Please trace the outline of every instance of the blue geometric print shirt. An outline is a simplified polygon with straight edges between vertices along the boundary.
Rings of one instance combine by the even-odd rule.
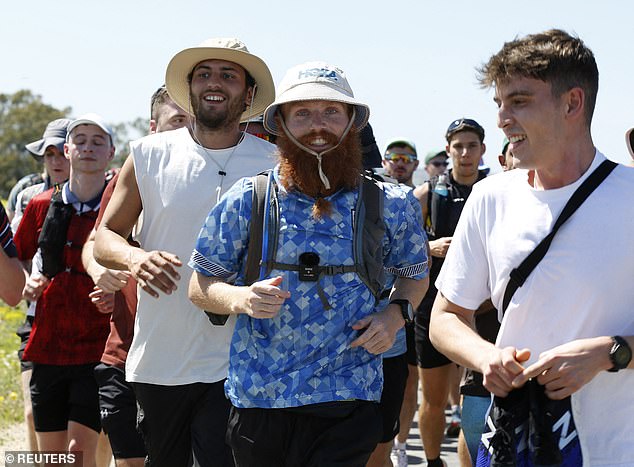
[[[350,344],[359,334],[350,326],[360,319],[379,310],[373,295],[356,273],[321,276],[319,282],[301,282],[296,271],[274,270],[267,277],[283,276],[281,287],[291,293],[276,317],[271,319],[254,319],[245,314],[238,315],[230,350],[229,372],[225,387],[228,396],[235,407],[281,408],[352,399],[379,401],[383,380],[380,355],[374,355],[361,348],[350,348]],[[332,213],[317,220],[310,216],[314,199],[294,191],[286,192],[279,182],[277,166],[274,172],[279,188],[279,234],[276,262],[297,265],[299,254],[312,251],[320,256],[320,265],[354,265],[352,221],[359,191],[340,190],[327,198],[332,204]],[[236,285],[244,285],[244,270],[248,244],[253,185],[250,178],[244,178],[235,184],[212,210],[202,228],[189,264],[196,271],[206,276],[217,277]],[[407,200],[407,191],[395,185],[385,184],[384,215],[386,230],[383,240],[384,267],[394,275],[420,280],[427,276],[426,237],[413,204]],[[326,310],[318,293],[319,285],[332,309]]]

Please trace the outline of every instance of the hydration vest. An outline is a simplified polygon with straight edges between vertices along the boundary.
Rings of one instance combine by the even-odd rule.
[[[450,174],[447,178],[447,184],[448,196],[443,196],[435,191],[438,180],[437,175],[427,182],[430,186],[427,204],[428,210],[428,214],[425,220],[425,228],[430,240],[453,236],[466,201],[470,194],[473,185],[468,187],[457,183]],[[479,172],[478,181],[486,177],[486,174]]]
[[[382,242],[386,229],[383,217],[384,192],[383,181],[370,172],[360,173],[359,194],[356,207],[357,214],[353,222],[353,243],[354,265],[321,266],[317,264],[292,264],[278,263],[275,258],[279,233],[279,219],[278,188],[271,171],[265,171],[253,177],[253,192],[249,244],[245,274],[245,281],[248,286],[259,279],[261,266],[265,276],[273,269],[298,271],[302,280],[318,281],[320,276],[355,272],[370,290],[378,302],[384,289],[385,277],[383,266],[383,257]],[[262,258],[262,244],[265,233],[268,237],[270,257]],[[264,232],[264,216],[267,194],[270,208],[268,212],[267,232]],[[320,297],[326,309],[330,308],[320,287]]]
[[[38,240],[38,246],[41,252],[42,260],[42,274],[51,280],[58,273],[64,270],[64,262],[63,253],[67,238],[67,234],[71,219],[75,212],[74,207],[70,204],[65,204],[62,197],[62,186],[57,185],[54,190],[50,203]]]

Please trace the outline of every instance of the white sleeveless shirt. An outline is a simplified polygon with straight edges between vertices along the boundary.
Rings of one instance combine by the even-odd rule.
[[[186,266],[203,223],[219,197],[241,178],[254,175],[273,166],[275,146],[248,133],[238,145],[227,149],[215,150],[206,149],[195,142],[186,127],[177,130],[153,134],[130,143],[137,183],[143,206],[143,225],[136,237],[145,251],[161,250],[176,254],[184,264],[178,271],[181,277],[177,284],[177,290],[170,295],[161,293],[158,300],[138,289],[138,302],[133,341],[126,361],[126,377],[127,381],[164,385],[178,385],[199,382],[217,382],[227,376],[229,348],[236,317],[230,317],[224,326],[213,326],[204,313],[190,302],[187,291],[192,270]]]

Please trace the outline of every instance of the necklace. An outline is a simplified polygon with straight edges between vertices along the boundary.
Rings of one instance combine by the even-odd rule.
[[[238,146],[241,144],[245,137],[245,132],[241,132],[240,137],[237,142],[233,147],[231,151],[222,164],[218,162],[212,154],[209,149],[202,145],[196,136],[195,131],[195,121],[194,126],[192,133],[192,137],[200,147],[202,147],[209,159],[217,166],[218,170],[219,180],[218,184],[216,188],[216,202],[217,204],[220,200],[222,193],[224,181],[227,174],[226,170],[228,165]]]

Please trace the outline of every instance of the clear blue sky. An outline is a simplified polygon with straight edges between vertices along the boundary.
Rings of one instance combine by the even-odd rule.
[[[346,73],[357,97],[370,105],[372,125],[381,150],[389,138],[403,135],[415,141],[421,153],[444,146],[443,134],[450,121],[463,115],[477,119],[486,128],[488,149],[484,159],[494,168],[503,137],[496,125],[496,111],[491,92],[477,87],[474,69],[500,49],[505,40],[554,27],[577,33],[595,53],[600,70],[600,88],[593,124],[594,143],[611,159],[622,162],[628,160],[623,133],[634,124],[634,63],[632,49],[634,42],[634,2],[623,0],[584,2],[578,0],[514,2],[484,1],[329,0],[306,2],[300,0],[238,1],[200,0],[111,0],[107,2],[84,0],[24,1],[5,4],[0,32],[0,92],[11,93],[26,87],[56,107],[71,106],[74,116],[90,111],[100,113],[108,122],[117,123],[148,116],[150,95],[164,80],[165,66],[176,52],[211,37],[238,37],[270,66],[276,85],[290,66],[309,60],[324,60],[340,66]]]

